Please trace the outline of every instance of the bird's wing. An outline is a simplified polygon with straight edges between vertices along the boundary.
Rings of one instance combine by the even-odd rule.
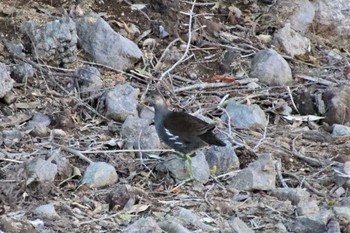
[[[210,124],[184,112],[172,112],[172,113],[168,115],[164,121],[164,126],[171,134],[176,135],[180,137],[184,140],[190,140],[194,137],[202,135],[209,131],[213,130],[216,126],[212,124]]]

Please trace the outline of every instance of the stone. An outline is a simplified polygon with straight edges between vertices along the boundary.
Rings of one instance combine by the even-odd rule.
[[[151,217],[146,217],[148,218],[141,218],[136,221],[127,227],[123,232],[124,233],[162,233],[162,229],[158,226],[157,222]]]
[[[266,126],[267,122],[266,116],[264,111],[257,105],[255,104],[249,105],[241,104],[237,102],[230,100],[227,104],[226,108],[227,112],[230,117],[231,124],[235,127],[240,128],[247,128],[258,129],[263,128]],[[227,122],[228,118],[226,114],[223,114],[221,118],[224,122]]]
[[[174,217],[177,219],[187,223],[195,226],[200,229],[204,232],[218,232],[218,229],[210,225],[205,223],[200,216],[199,216],[191,210],[184,208],[180,207],[176,207],[173,213],[173,217]]]
[[[157,170],[164,172],[170,171],[174,178],[180,181],[189,179],[191,176],[189,166],[189,161],[178,157],[177,155],[171,155],[163,164],[156,167]],[[199,182],[203,184],[207,183],[210,177],[210,173],[209,166],[205,158],[203,151],[197,151],[195,156],[192,159],[192,173],[194,179]]]
[[[349,207],[345,207],[339,206],[341,207],[335,207],[333,208],[335,215],[338,219],[342,219],[346,220],[346,221],[349,225],[350,219],[350,209]]]
[[[271,189],[271,194],[279,199],[283,201],[288,200],[294,205],[298,205],[300,202],[304,202],[308,201],[310,197],[310,193],[303,189],[299,188],[277,188],[272,190]]]
[[[21,83],[25,83],[28,78],[32,78],[34,75],[35,71],[32,65],[31,65],[27,63],[21,63],[23,64],[18,64],[14,66],[11,73],[11,76],[16,82]]]
[[[116,172],[115,168],[111,165],[107,163],[103,162],[94,162],[89,165],[86,170],[83,176],[81,183],[87,185],[91,188],[98,188],[114,184],[118,181],[118,175]]]
[[[345,136],[349,136],[350,134],[350,127],[338,124],[333,124],[332,136],[337,137]]]
[[[271,49],[266,49],[260,51],[256,53],[252,61],[252,65],[250,75],[251,78],[256,78],[260,81],[270,86],[281,86],[290,85],[292,82],[292,73],[290,68],[287,62],[275,50]]]
[[[284,27],[278,30],[274,35],[273,41],[272,42],[275,46],[288,55],[292,57],[296,55],[303,55],[308,52],[309,45],[310,43],[308,39],[292,29],[290,23],[286,23]]]
[[[43,25],[38,25],[31,21],[27,21],[23,24],[21,28],[22,32],[26,34],[30,38],[32,45],[32,53],[36,59],[45,61],[50,62],[58,66],[75,62],[77,57],[77,44],[78,38],[76,29],[76,25],[72,19],[68,16],[64,16],[58,19],[47,23]]]
[[[322,37],[328,43],[333,45],[332,47],[338,48],[342,47],[347,50],[350,49],[349,41],[350,29],[350,1],[346,0],[331,1],[325,0],[320,0],[316,1],[311,1],[315,9],[315,15],[313,23],[313,27],[317,29],[317,36]]]
[[[92,57],[94,61],[111,67],[118,70],[124,70],[133,66],[136,61],[142,57],[142,52],[135,43],[115,32],[103,18],[94,13],[89,13],[84,16],[76,19],[77,31],[79,39],[79,43],[85,52]]]
[[[101,78],[101,75],[98,69],[94,67],[90,66],[84,66],[79,68],[76,72],[77,75],[83,79],[81,79],[77,80],[80,86],[80,91],[83,95],[84,96],[88,96],[95,95],[99,92],[102,91],[103,86],[103,82]]]
[[[300,202],[297,206],[297,210],[296,210],[299,216],[302,216],[316,214],[320,211],[319,210],[318,204],[316,200],[310,200],[308,201],[304,201]]]
[[[107,91],[105,95],[106,113],[107,117],[116,121],[122,122],[126,120],[129,115],[136,116],[138,115],[137,106],[138,102],[137,101],[139,90],[134,88],[129,84],[123,84],[115,86],[112,90]]]
[[[3,98],[13,87],[14,81],[10,76],[6,68],[6,66],[5,64],[0,62],[0,98]]]
[[[322,210],[318,213],[313,215],[309,215],[301,216],[297,217],[292,227],[292,232],[305,232],[322,233],[326,232],[326,225],[328,222],[333,216],[332,212],[329,210]]]
[[[270,154],[261,154],[257,160],[253,162],[246,168],[242,170],[235,176],[230,179],[229,187],[234,189],[247,191],[256,190],[271,190],[275,188],[276,172],[274,166],[274,162]]]
[[[188,233],[192,233],[194,231],[191,231],[186,228],[177,221],[173,220],[172,220],[166,219],[168,220],[161,221],[159,225],[163,231],[171,233],[170,232]]]
[[[211,171],[215,171],[215,174],[222,174],[239,168],[240,163],[238,158],[231,144],[227,141],[225,141],[226,145],[225,147],[212,146],[204,151],[205,156],[208,163]]]
[[[57,213],[53,204],[45,204],[47,205],[42,205],[35,208],[33,212],[38,215],[42,217],[44,217],[50,219],[55,219],[59,218],[59,215]]]
[[[27,184],[28,185],[34,181],[43,182],[47,181],[52,182],[53,182],[58,172],[57,165],[47,160],[44,160],[40,158],[36,158],[31,160],[28,164],[26,168],[26,171],[28,175]]]

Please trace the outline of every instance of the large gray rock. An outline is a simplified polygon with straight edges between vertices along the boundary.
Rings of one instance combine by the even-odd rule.
[[[164,163],[157,166],[157,170],[164,172],[168,171],[178,180],[185,180],[193,178],[197,181],[204,184],[208,182],[210,174],[209,166],[205,158],[203,151],[199,150],[194,157],[192,157],[192,177],[191,176],[189,164],[191,163],[187,160],[180,158],[175,154],[170,156]]]
[[[299,34],[299,33],[292,29],[290,23],[286,23],[284,27],[278,30],[274,35],[273,44],[282,51],[289,55],[293,57],[296,55],[302,55],[308,52],[309,42],[309,40],[305,37]]]
[[[315,8],[313,4],[308,0],[296,0],[292,1],[286,0],[278,0],[274,8],[272,14],[276,15],[280,22],[288,22],[291,24],[291,28],[296,31],[301,33],[303,36],[312,23],[314,19],[315,15]]]
[[[246,168],[242,170],[235,176],[231,180],[229,186],[236,189],[249,191],[254,190],[270,190],[275,188],[276,172],[274,166],[274,162],[270,154],[264,154],[259,156],[258,160],[257,160],[252,163]]]
[[[94,13],[90,13],[76,20],[77,27],[77,31],[79,38],[79,43],[85,52],[91,56],[95,62],[110,66],[119,70],[124,70],[134,65],[135,62],[142,57],[142,52],[135,43],[115,32],[103,18]]]
[[[149,124],[146,120],[130,115],[125,121],[122,125],[121,130],[121,136],[127,140],[127,141],[124,147],[128,148],[132,147],[136,149],[150,149],[157,149],[161,148],[161,143],[155,128],[155,126]],[[158,151],[158,153],[152,152],[159,155]],[[145,153],[148,154],[150,153]]]
[[[290,85],[292,81],[292,73],[290,68],[288,64],[275,50],[271,49],[266,49],[258,52],[254,57],[252,61],[252,66],[250,74],[251,78],[256,78],[260,81],[270,86],[279,86]]]
[[[138,102],[137,103],[137,98],[139,90],[134,88],[129,84],[122,84],[116,86],[111,90],[108,91],[105,96],[106,110],[106,115],[107,117],[116,121],[125,121],[129,115],[138,116],[137,106]]]
[[[240,163],[238,158],[231,144],[227,141],[225,141],[226,145],[227,146],[223,147],[213,146],[204,151],[205,155],[211,171],[215,171],[216,174],[220,174],[228,172],[239,168]]]
[[[73,20],[69,16],[65,16],[59,19],[49,22],[44,25],[38,25],[31,21],[25,22],[22,26],[22,30],[31,40],[31,44],[33,42],[32,53],[37,59],[46,61],[50,61],[58,66],[62,63],[73,63],[76,59],[77,47],[76,47],[78,38],[76,30],[76,26]]]
[[[331,44],[335,47],[343,47],[346,49],[350,49],[349,39],[350,37],[350,0],[339,0],[335,1],[323,0],[311,1],[316,10],[313,25],[315,29],[317,27],[318,35],[324,38],[327,43]]]
[[[229,101],[227,104],[226,108],[227,112],[230,117],[231,124],[235,127],[242,128],[251,128],[256,129],[263,128],[267,125],[267,120],[264,112],[259,106],[255,104],[249,105],[241,104],[237,102],[233,101]],[[227,118],[228,118],[226,114],[225,114],[220,118],[224,121],[227,122]]]

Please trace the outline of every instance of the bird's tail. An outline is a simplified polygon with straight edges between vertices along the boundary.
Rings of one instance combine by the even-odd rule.
[[[218,138],[211,132],[208,132],[200,136],[201,139],[210,145],[222,146],[223,147],[227,145],[224,142]]]

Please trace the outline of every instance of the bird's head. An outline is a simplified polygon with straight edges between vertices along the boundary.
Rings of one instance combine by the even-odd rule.
[[[150,91],[142,101],[144,103],[146,103],[154,107],[159,106],[159,107],[164,106],[166,106],[166,103],[162,96],[158,93],[154,91]]]

